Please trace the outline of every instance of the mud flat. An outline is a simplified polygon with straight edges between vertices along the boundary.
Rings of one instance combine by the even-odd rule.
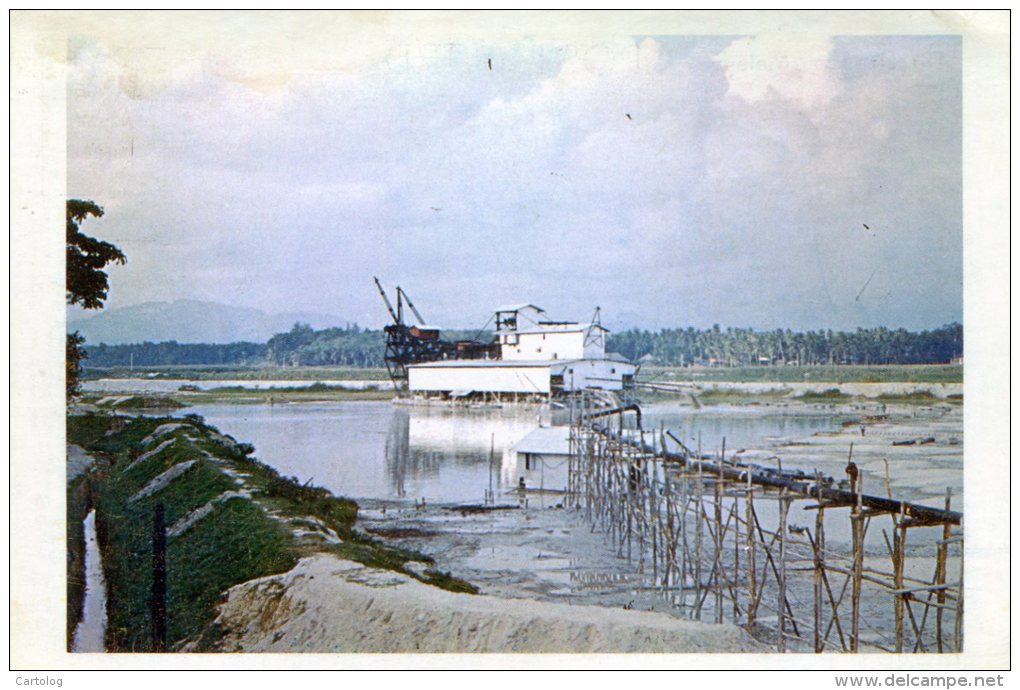
[[[963,396],[963,383],[925,382],[829,382],[820,380],[807,382],[701,382],[697,381],[685,382],[670,382],[670,385],[681,386],[697,391],[723,391],[750,394],[754,395],[779,393],[795,397],[837,394],[851,397],[872,398],[918,396],[929,396],[933,398],[944,399]]]
[[[400,573],[371,568],[325,554],[302,559],[292,571],[241,584],[231,589],[215,623],[223,635],[217,646],[220,651],[251,652],[361,652],[433,653],[478,652],[484,653],[769,652],[737,626],[701,624],[651,612],[556,604],[453,593],[431,587]]]

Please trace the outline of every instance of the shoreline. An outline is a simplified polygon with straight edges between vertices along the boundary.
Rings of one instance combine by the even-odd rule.
[[[838,403],[859,400],[882,403],[962,403],[964,388],[962,383],[930,382],[841,382],[831,381],[791,382],[640,381],[637,392],[641,405],[668,401],[684,401],[697,408],[703,404],[772,402],[781,401],[792,403]],[[184,386],[171,391],[152,391],[134,383],[147,381],[127,378],[121,388],[109,383],[121,379],[105,379],[108,385],[102,390],[85,385],[81,403],[100,409],[124,411],[170,409],[193,405],[226,403],[233,404],[278,404],[350,401],[387,401],[410,407],[461,407],[456,404],[395,396],[393,390],[375,384],[366,387],[364,381],[334,381],[329,384],[315,382],[306,386],[248,387],[243,385],[217,386],[193,390],[186,380],[172,380]],[[501,403],[483,405],[487,409],[534,407],[533,403]]]

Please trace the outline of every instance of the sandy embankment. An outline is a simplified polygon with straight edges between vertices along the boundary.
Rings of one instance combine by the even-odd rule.
[[[226,634],[218,646],[221,651],[267,652],[446,653],[473,652],[493,653],[760,652],[769,651],[733,624],[713,625],[679,619],[665,614],[451,593],[419,582],[403,574],[366,567],[325,553],[303,559],[289,572],[244,583],[230,589],[216,622]]]
[[[751,394],[786,393],[795,396],[823,394],[835,390],[844,395],[866,398],[877,398],[881,396],[905,396],[919,394],[928,394],[936,398],[942,399],[963,394],[963,383],[863,382],[830,382],[822,381],[800,382],[731,382],[685,381],[683,382],[666,382],[670,385],[688,386],[700,391],[716,390],[721,391],[734,391]]]

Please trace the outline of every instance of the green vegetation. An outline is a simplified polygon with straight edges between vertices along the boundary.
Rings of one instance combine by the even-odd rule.
[[[90,216],[101,217],[104,210],[92,201],[73,199],[66,202],[66,300],[69,305],[77,304],[86,309],[101,309],[107,297],[108,287],[108,277],[104,269],[108,263],[124,264],[127,259],[118,247],[86,235],[80,231],[80,224]],[[89,355],[84,347],[85,339],[78,332],[67,334],[65,368],[66,398],[69,400],[79,394],[82,363]]]
[[[77,304],[86,309],[100,309],[107,297],[108,287],[108,276],[102,269],[109,263],[125,264],[126,258],[119,248],[109,243],[95,239],[81,232],[79,228],[81,223],[90,216],[98,218],[103,216],[104,210],[92,201],[73,199],[66,201],[66,298],[69,305]]]
[[[134,395],[126,397],[117,397],[109,400],[109,395],[96,402],[101,407],[113,410],[158,410],[177,409],[186,406],[172,397],[159,395]],[[105,398],[109,402],[102,402]]]
[[[803,402],[812,402],[829,403],[842,402],[848,400],[851,396],[843,393],[838,389],[833,388],[820,392],[806,392],[796,396],[796,399]]]
[[[167,600],[169,649],[174,649],[189,641],[204,650],[215,641],[214,612],[225,591],[238,583],[291,569],[300,557],[324,551],[371,566],[398,571],[451,591],[476,592],[475,587],[446,573],[406,566],[411,560],[434,566],[428,556],[385,544],[354,529],[358,505],[323,488],[300,483],[251,457],[254,449],[219,433],[194,414],[180,419],[165,417],[126,417],[95,413],[68,417],[68,438],[101,459],[101,466],[90,475],[107,583],[108,608],[107,648],[113,651],[151,651],[152,523],[155,504],[163,504],[169,533],[167,548]],[[69,633],[81,604],[81,563],[68,561]],[[78,543],[83,506],[69,500],[68,545]],[[180,474],[162,484],[157,478],[170,469]]]
[[[67,442],[86,448],[90,447],[98,441],[116,424],[116,420],[109,415],[91,413],[85,414],[68,416],[66,427]]]
[[[82,365],[88,354],[84,346],[85,338],[77,332],[67,334],[66,338],[65,361],[65,396],[68,401],[79,395],[82,377]]]
[[[618,352],[635,361],[648,357],[658,365],[685,365],[712,364],[730,366],[751,366],[761,364],[831,365],[836,364],[866,365],[883,364],[929,364],[948,363],[962,355],[963,331],[961,324],[952,323],[930,331],[910,332],[904,329],[891,330],[883,327],[866,329],[860,328],[852,332],[817,331],[795,332],[788,330],[758,331],[748,328],[728,328],[722,331],[717,324],[710,329],[663,329],[657,332],[634,329],[610,335],[606,349]]]
[[[478,588],[469,583],[454,577],[447,572],[430,571],[426,571],[427,581],[435,586],[455,592],[471,594],[476,594],[479,592]]]
[[[385,368],[320,367],[291,367],[265,364],[255,365],[234,364],[224,365],[161,365],[135,366],[133,370],[126,365],[108,366],[99,366],[94,353],[107,346],[101,345],[88,348],[92,355],[84,374],[84,379],[144,377],[191,380],[196,381],[229,380],[255,381],[263,380],[299,381],[348,380],[388,380],[388,374]],[[131,348],[137,346],[112,346],[120,348]]]

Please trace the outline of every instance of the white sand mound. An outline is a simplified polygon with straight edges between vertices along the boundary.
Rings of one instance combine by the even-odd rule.
[[[237,585],[229,590],[217,622],[226,633],[220,644],[222,651],[266,652],[445,653],[476,652],[492,653],[761,652],[769,651],[736,626],[706,624],[679,619],[664,614],[453,593],[424,584],[402,574],[366,567],[326,553],[302,559],[292,571]]]

